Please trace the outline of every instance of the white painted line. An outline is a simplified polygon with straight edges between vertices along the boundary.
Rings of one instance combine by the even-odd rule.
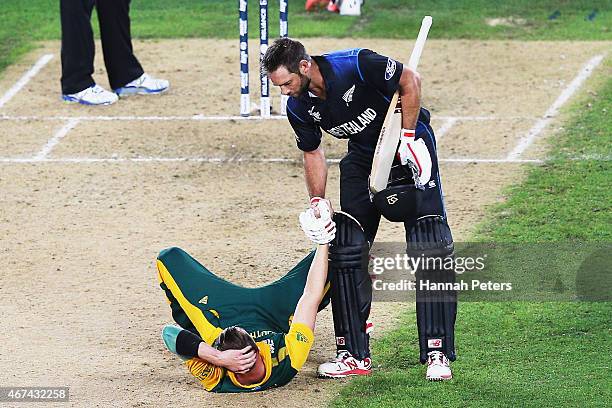
[[[38,158],[38,156],[33,158],[0,158],[0,163],[103,163],[148,163],[171,162],[200,163],[254,163],[269,164],[280,163],[297,164],[302,163],[302,159],[280,158],[253,158],[231,157],[178,157],[174,158],[156,157],[112,158],[89,158],[85,157],[81,158]],[[479,163],[508,164],[539,164],[544,162],[542,160],[530,159],[520,159],[516,160],[500,159],[457,158],[456,158],[439,159],[439,161],[445,163]],[[328,159],[328,164],[338,164],[341,159]]]
[[[246,117],[240,116],[207,116],[203,115],[181,116],[20,116],[0,115],[0,120],[29,121],[39,120],[44,121],[65,121],[73,119],[77,119],[80,121],[248,121],[277,120],[287,120],[287,116],[278,115],[274,115],[264,119],[260,116],[250,116]],[[524,120],[533,120],[538,118],[533,117],[517,116],[500,117],[498,116],[435,116],[432,118],[447,121],[451,120],[458,121],[479,121],[502,120],[513,120],[517,119]]]
[[[275,115],[264,119],[259,116],[250,116],[246,117],[240,116],[206,116],[202,115],[184,116],[46,116],[17,116],[1,115],[0,120],[30,121],[37,120],[65,121],[75,119],[81,121],[247,121],[276,120],[286,119],[286,116]]]
[[[46,54],[41,57],[10,89],[8,89],[0,99],[0,109],[19,92],[53,57],[53,54]]]
[[[544,163],[544,160],[536,159],[482,159],[460,158],[450,158],[446,159],[441,159],[438,161],[445,163],[482,163],[505,164],[503,163],[512,164],[526,164],[530,163],[539,164]]]
[[[191,119],[197,121],[244,121],[242,120],[251,121],[255,121],[271,119],[272,120],[279,120],[286,119],[286,116],[280,115],[272,115],[266,118],[258,115],[257,116],[253,115],[247,117],[239,116],[211,116],[199,115],[195,115],[191,117]]]
[[[597,55],[589,60],[583,67],[576,77],[572,81],[563,91],[548,109],[543,116],[536,123],[523,138],[521,138],[515,148],[508,154],[507,159],[518,159],[522,154],[542,132],[559,112],[559,110],[571,97],[580,87],[584,82],[592,73],[597,66],[602,62],[604,55]]]
[[[447,118],[443,124],[443,125],[439,127],[437,131],[435,131],[436,141],[437,142],[439,142],[442,137],[460,120],[457,118]]]
[[[64,137],[73,129],[78,125],[79,121],[78,119],[70,119],[65,125],[56,132],[52,138],[48,140],[48,141],[38,153],[34,156],[33,161],[39,161],[44,160],[53,149],[60,141]]]

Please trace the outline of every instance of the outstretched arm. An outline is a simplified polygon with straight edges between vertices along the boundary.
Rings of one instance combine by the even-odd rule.
[[[328,264],[328,244],[318,245],[315,256],[311,264],[303,294],[297,304],[293,319],[293,323],[301,323],[306,325],[312,330],[314,330],[318,307],[323,297],[324,288],[327,280]]]

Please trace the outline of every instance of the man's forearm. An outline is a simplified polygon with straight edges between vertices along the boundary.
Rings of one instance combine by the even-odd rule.
[[[325,197],[327,174],[327,165],[323,149],[320,147],[315,150],[310,152],[304,152],[304,172],[307,189],[310,197]]]
[[[415,129],[416,127],[420,109],[421,89],[421,83],[419,74],[410,70],[405,68],[400,79],[399,90],[401,98],[402,116],[402,128],[407,129]]]
[[[198,347],[198,358],[199,358],[212,364],[220,367],[220,351],[213,347],[207,344],[206,342],[202,341]]]

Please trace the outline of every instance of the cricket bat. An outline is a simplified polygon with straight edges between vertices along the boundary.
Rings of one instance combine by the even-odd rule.
[[[369,183],[369,187],[372,194],[384,190],[387,186],[392,165],[398,145],[402,126],[401,104],[399,102],[399,90],[394,94],[389,106],[378,140],[373,160]],[[432,16],[424,16],[418,36],[410,57],[407,67],[414,71],[416,71],[432,21]]]

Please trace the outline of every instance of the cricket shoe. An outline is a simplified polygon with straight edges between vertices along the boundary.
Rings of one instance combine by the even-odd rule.
[[[168,350],[182,359],[187,361],[186,357],[178,354],[176,348],[176,340],[179,334],[183,329],[174,325],[169,324],[164,326],[162,330],[161,336],[164,343]]]
[[[143,73],[140,77],[119,88],[115,89],[114,92],[120,97],[122,97],[139,94],[159,94],[165,92],[169,87],[169,81],[152,77],[146,73]]]
[[[118,96],[114,93],[106,90],[95,83],[94,85],[74,94],[62,94],[62,101],[73,103],[79,103],[85,105],[109,105],[114,103],[118,100]]]
[[[444,353],[437,351],[428,352],[426,379],[432,381],[439,381],[448,380],[452,379],[452,372],[450,367],[448,358],[446,357]]]
[[[334,360],[320,365],[317,372],[318,376],[324,378],[343,378],[348,376],[365,375],[371,374],[372,370],[371,358],[367,358],[360,360],[354,357],[347,351],[339,351]]]

